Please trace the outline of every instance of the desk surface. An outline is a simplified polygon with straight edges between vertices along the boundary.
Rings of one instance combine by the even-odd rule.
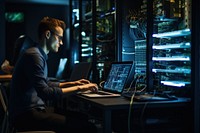
[[[127,107],[131,106],[130,105],[130,100],[127,99],[123,97],[109,98],[89,98],[82,96],[78,95],[78,98],[80,98],[85,101],[96,105],[97,106],[104,108],[108,108],[117,109]],[[190,99],[188,98],[178,98],[177,100],[161,101],[157,101],[143,102],[139,102],[133,101],[133,105],[136,107],[139,107],[145,105],[143,104],[147,104],[151,107],[155,107],[153,106],[159,107],[157,106],[161,107],[164,106],[162,107],[170,106],[170,107],[174,106],[178,107],[177,106],[184,106],[190,102]],[[178,102],[178,105],[177,104]]]
[[[2,82],[6,81],[10,81],[12,79],[12,75],[8,74],[6,75],[0,75],[0,80],[1,82],[4,81]]]

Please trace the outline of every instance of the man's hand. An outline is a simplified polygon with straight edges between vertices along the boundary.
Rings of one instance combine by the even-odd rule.
[[[63,93],[66,94],[72,92],[82,91],[86,91],[89,90],[93,92],[97,92],[98,91],[98,87],[97,84],[93,83],[86,83],[88,84],[84,84],[71,87],[63,88],[62,89]]]
[[[85,79],[80,79],[80,80],[68,82],[61,82],[59,85],[60,88],[64,88],[69,87],[81,85],[88,84],[90,83],[90,81]]]
[[[74,85],[80,85],[89,84],[91,82],[89,80],[83,79],[79,79],[81,80],[74,81]]]
[[[89,84],[79,85],[78,87],[80,91],[85,91],[89,90],[93,92],[97,92],[98,91],[98,87],[97,84],[93,83],[87,83]]]
[[[1,68],[1,70],[7,74],[11,74],[13,70],[14,67],[9,64],[11,63],[7,60],[6,60],[2,63]]]

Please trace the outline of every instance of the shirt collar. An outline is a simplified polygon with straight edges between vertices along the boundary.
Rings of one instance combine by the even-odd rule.
[[[38,48],[41,53],[45,59],[46,61],[48,58],[48,56],[40,46],[38,46]]]

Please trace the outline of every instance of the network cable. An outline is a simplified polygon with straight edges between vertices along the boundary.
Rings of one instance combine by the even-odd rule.
[[[140,77],[141,76],[137,76],[136,78],[136,82],[134,88],[133,94],[132,94],[129,106],[128,120],[128,133],[132,132],[131,131],[130,126],[131,121],[130,123],[131,117],[131,113],[133,102],[134,97],[136,92],[137,87],[136,87],[138,80]],[[129,87],[129,91],[132,85],[135,80],[135,78],[131,83]]]

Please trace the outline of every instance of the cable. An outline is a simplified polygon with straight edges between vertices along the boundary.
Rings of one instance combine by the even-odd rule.
[[[142,123],[142,119],[146,108],[148,103],[150,102],[145,102],[144,106],[142,110],[142,112],[140,118],[140,122],[142,126],[141,130],[142,129],[144,132],[144,124]]]
[[[137,92],[141,92],[140,93],[142,92],[146,89],[147,85],[145,85],[142,89]]]
[[[141,77],[139,76],[136,77],[136,82],[134,88],[133,95],[132,93],[131,100],[129,106],[128,120],[128,133],[132,132],[131,131],[130,126],[131,120],[130,122],[131,118],[131,113],[133,102],[134,97],[136,92],[137,87],[136,86],[137,83],[139,78]],[[129,87],[129,91],[132,85],[135,80],[133,80],[130,85]]]
[[[135,87],[133,95],[131,96],[131,100],[129,106],[128,120],[128,133],[130,133],[130,129],[131,131],[130,126],[131,121],[130,123],[131,116],[131,112],[133,103],[133,100],[135,95],[136,89]]]
[[[139,76],[138,76],[132,80],[130,85],[129,86],[127,90],[127,92],[130,91],[131,88],[133,83],[135,83],[133,82],[137,80]]]
[[[142,126],[142,128],[141,128],[143,131],[144,133],[144,124],[142,122],[143,116],[148,103],[151,101],[147,101],[147,103],[146,101],[142,110],[142,112],[140,118],[140,122]],[[152,97],[156,95],[156,91],[154,91]]]
[[[102,89],[103,88],[102,84],[106,82],[105,81],[101,81],[99,84],[99,87]]]
[[[129,109],[128,120],[128,133],[130,133],[131,128],[130,130],[130,125],[131,121],[130,123],[131,111],[131,107],[133,103],[133,101],[134,95],[132,95]]]
[[[128,89],[129,92],[131,88],[131,87],[135,80],[134,90],[132,95],[131,98],[129,106],[128,121],[128,133],[132,132],[131,131],[130,127],[131,128],[130,126],[131,122],[131,120],[130,122],[131,118],[131,114],[133,103],[133,99],[134,101],[135,94],[137,90],[137,86],[139,79],[143,76],[141,75],[137,75],[137,76],[131,83]],[[146,89],[146,85],[139,91],[141,92],[145,90]]]

